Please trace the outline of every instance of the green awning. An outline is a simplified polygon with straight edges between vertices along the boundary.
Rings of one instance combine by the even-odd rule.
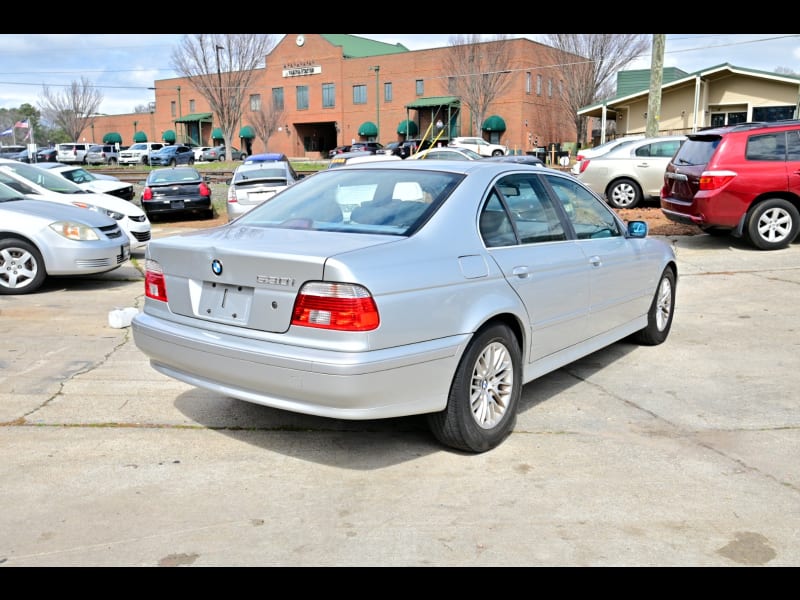
[[[245,139],[253,139],[256,137],[254,131],[252,127],[248,125],[241,127],[239,134],[239,137]]]
[[[441,106],[460,106],[460,101],[458,96],[442,96],[440,97],[430,97],[420,98],[411,103],[407,104],[405,108],[417,108]]]
[[[170,144],[176,142],[176,132],[171,129],[167,129],[162,134],[162,140]]]
[[[398,125],[397,133],[401,135],[412,136],[416,136],[418,133],[418,126],[414,121],[410,120],[404,120]]]
[[[102,142],[105,144],[113,144],[117,143],[122,144],[122,136],[117,132],[110,132],[103,135]]]
[[[134,133],[133,140],[134,143],[138,143],[147,142],[147,136],[145,132],[141,131],[138,131]]]
[[[213,129],[211,136],[212,140],[224,140],[224,135],[221,129],[221,128],[218,127]]]
[[[506,125],[503,119],[496,115],[492,115],[485,120],[482,127],[482,130],[487,131],[506,131]]]
[[[174,120],[175,123],[202,122],[212,122],[213,113],[207,112],[209,113],[194,113],[186,115]]]
[[[377,126],[371,121],[366,122],[362,123],[358,130],[358,135],[365,137],[372,137],[377,136],[378,132]]]

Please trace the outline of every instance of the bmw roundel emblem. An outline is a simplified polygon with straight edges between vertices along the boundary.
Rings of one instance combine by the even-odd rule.
[[[218,276],[222,274],[223,268],[223,266],[220,260],[216,259],[214,259],[211,264],[211,268],[213,273]]]

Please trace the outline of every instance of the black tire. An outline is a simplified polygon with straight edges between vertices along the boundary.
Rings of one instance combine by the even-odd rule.
[[[522,386],[521,349],[516,338],[507,325],[495,324],[476,333],[460,362],[453,379],[448,397],[447,407],[443,411],[427,415],[428,426],[435,437],[444,445],[468,452],[484,452],[497,446],[510,434],[516,422],[517,412]]]
[[[7,238],[0,240],[0,295],[25,294],[33,292],[40,288],[46,278],[46,270],[43,258],[38,249],[28,241],[17,238]]]
[[[496,150],[492,152],[492,156],[502,156],[504,153],[500,150]]]
[[[622,178],[611,183],[606,190],[606,194],[607,203],[614,208],[621,209],[626,209],[633,208],[639,205],[642,199],[642,191],[638,184],[633,180],[626,178]]]
[[[674,314],[676,291],[676,282],[675,273],[670,267],[666,267],[660,278],[647,315],[648,325],[633,335],[633,341],[639,344],[652,346],[663,343],[667,338],[671,329]]]
[[[780,198],[771,198],[763,201],[752,207],[746,223],[745,230],[747,238],[753,246],[761,250],[775,250],[787,247],[797,236],[800,225],[800,214],[797,207],[790,202]]]
[[[114,158],[110,158],[108,162],[108,165],[111,166],[116,166],[118,161]]]
[[[188,162],[189,165],[192,166],[195,164],[195,160],[194,158],[190,158]]]
[[[244,161],[247,157],[247,155],[243,153],[243,154],[240,155],[240,159],[238,160]]]
[[[177,166],[177,161],[175,158],[171,158],[169,162],[169,166],[173,167]]]

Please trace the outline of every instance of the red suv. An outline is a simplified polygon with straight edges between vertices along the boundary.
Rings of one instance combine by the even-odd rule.
[[[687,139],[667,166],[660,196],[661,211],[672,221],[695,224],[709,234],[730,234],[744,239],[758,249],[769,250],[784,248],[793,242],[800,226],[800,120],[748,123],[703,130],[687,135]]]

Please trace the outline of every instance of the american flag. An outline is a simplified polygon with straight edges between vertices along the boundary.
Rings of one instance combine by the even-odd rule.
[[[29,128],[29,124],[27,119],[16,122],[15,127],[18,128]]]

